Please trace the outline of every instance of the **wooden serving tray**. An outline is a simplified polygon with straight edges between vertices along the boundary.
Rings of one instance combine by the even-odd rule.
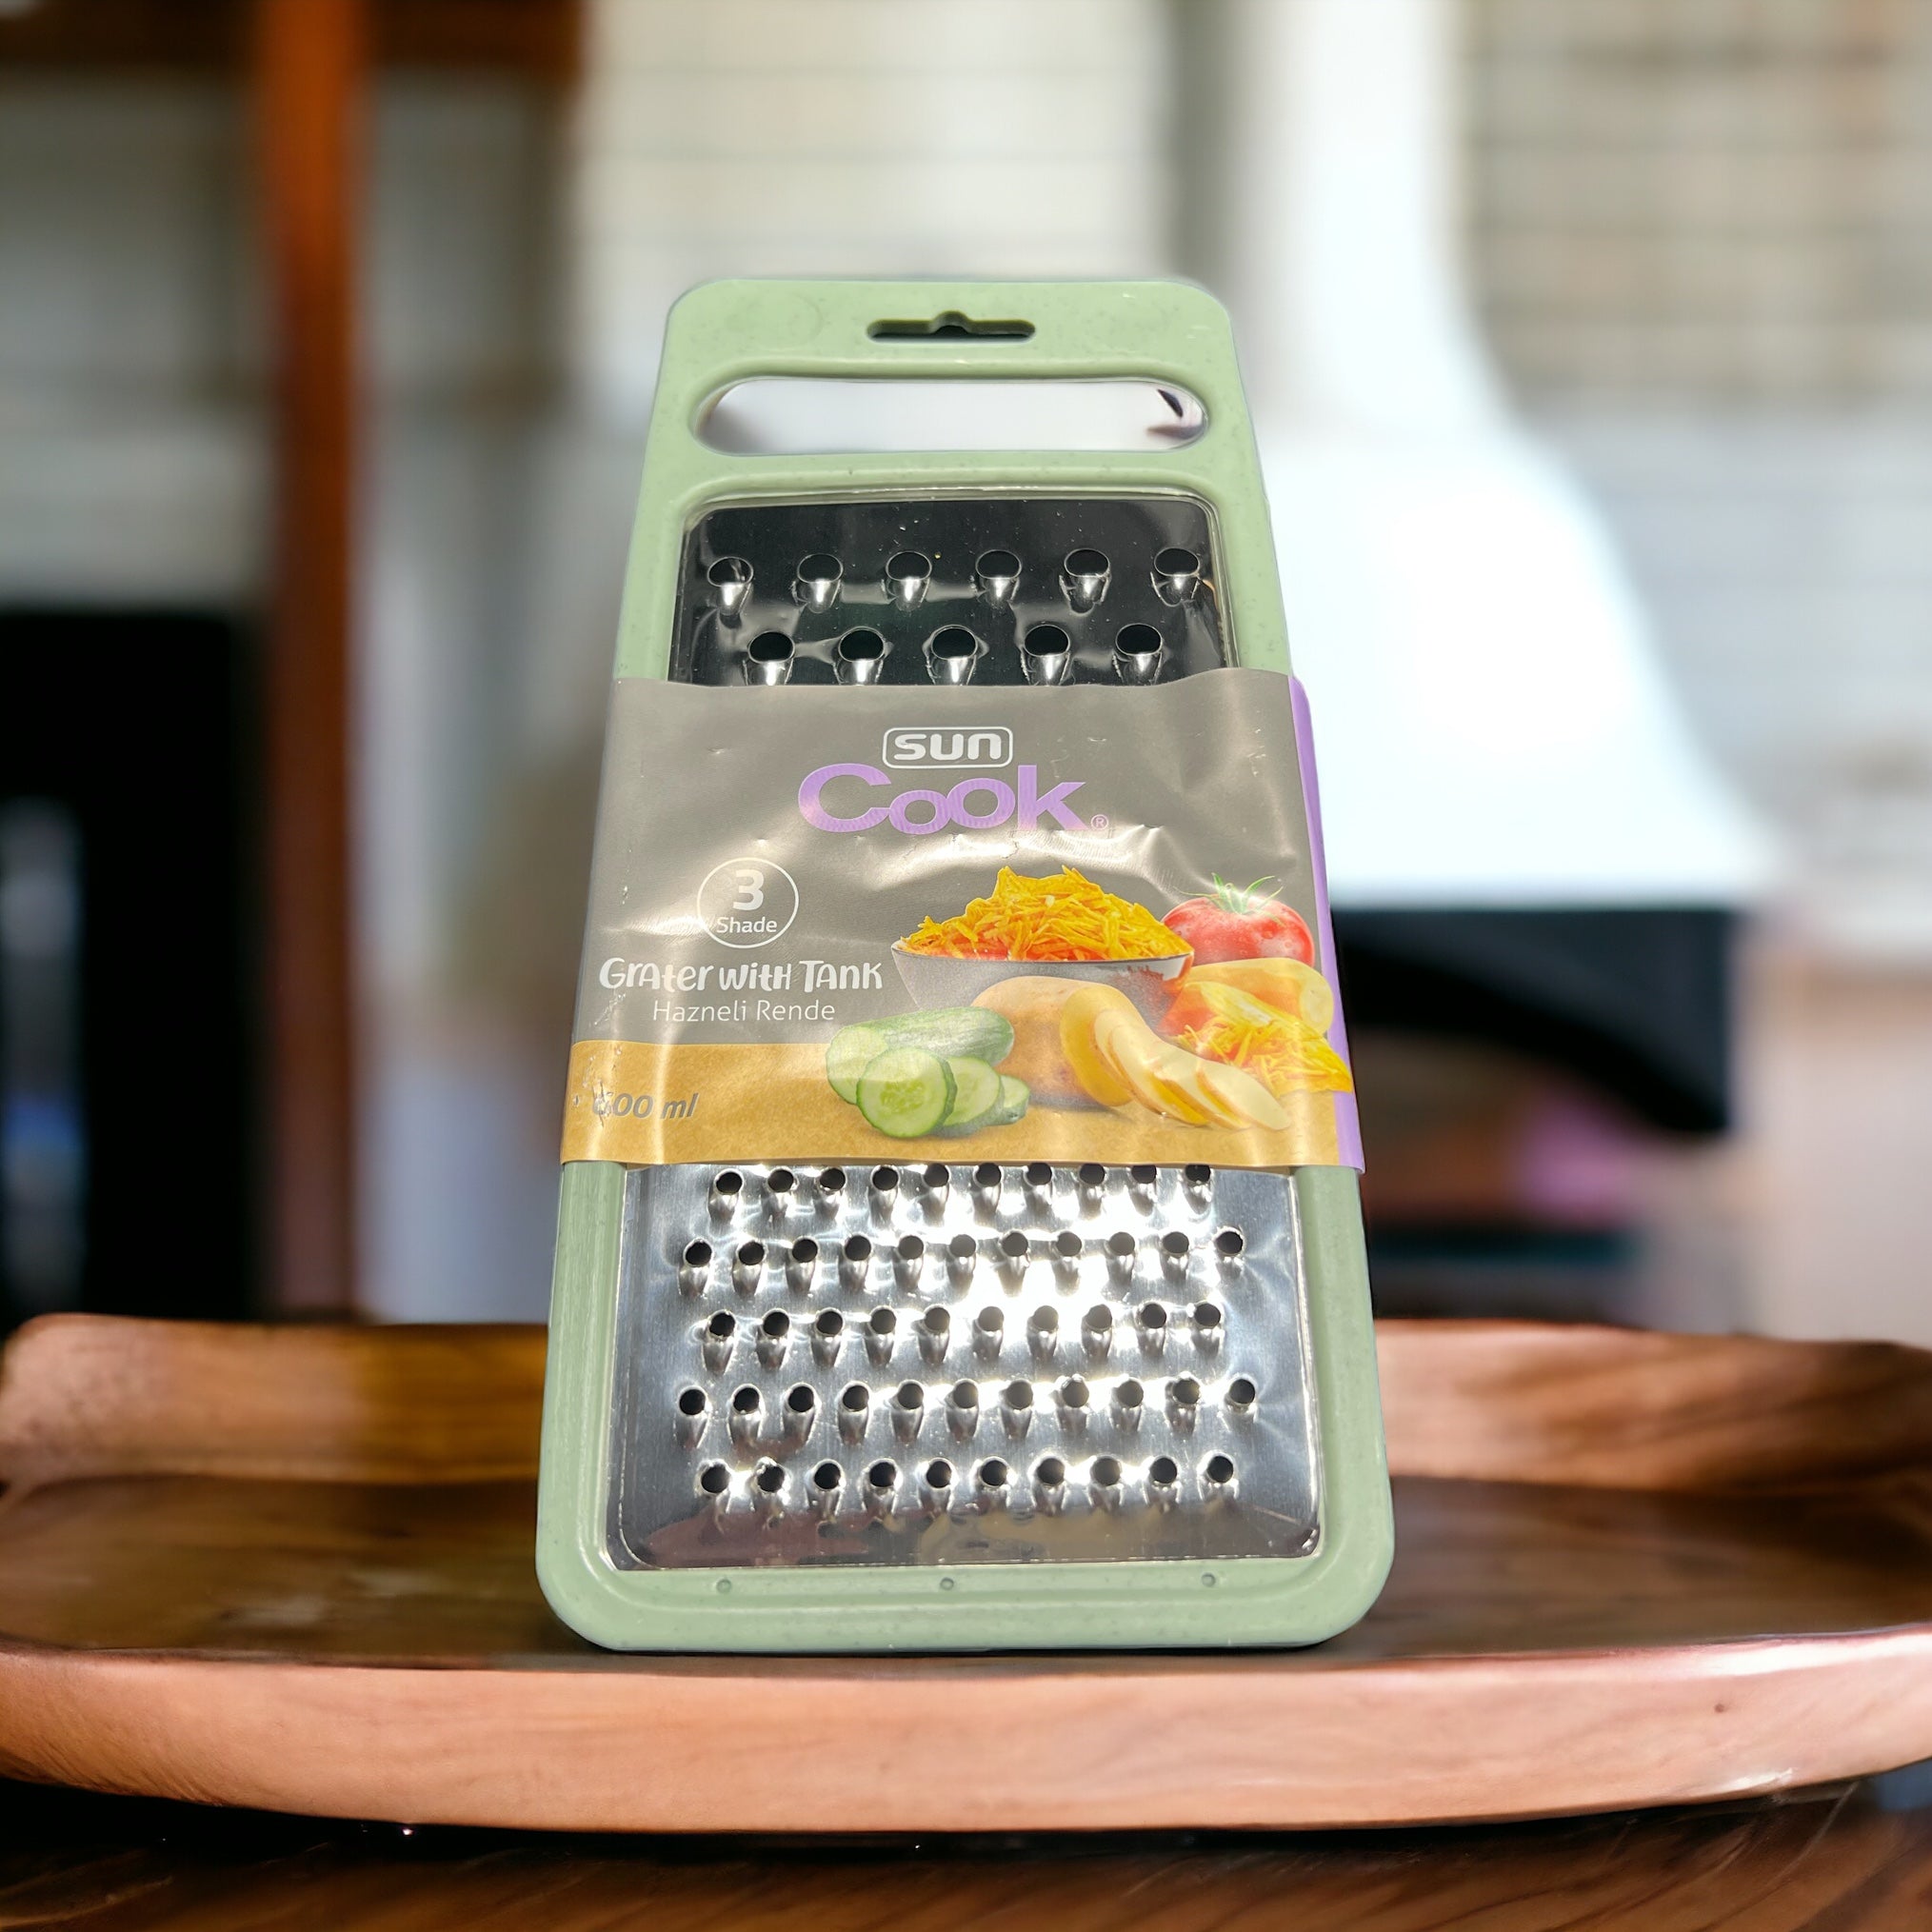
[[[1657,1804],[1817,1783],[1932,1757],[1932,1355],[1885,1344],[1806,1344],[1502,1324],[1384,1324],[1379,1334],[1399,1526],[1396,1568],[1383,1602],[1358,1629],[1315,1650],[1285,1653],[750,1660],[607,1656],[575,1640],[547,1611],[530,1564],[543,1338],[538,1328],[253,1328],[57,1317],[20,1333],[0,1374],[0,1774],[333,1816],[590,1829],[846,1832],[1346,1824],[1530,1816]]]

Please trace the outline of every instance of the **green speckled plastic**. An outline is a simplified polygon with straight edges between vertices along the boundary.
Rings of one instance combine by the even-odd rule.
[[[1178,283],[716,282],[684,296],[669,318],[625,588],[615,667],[618,676],[666,675],[684,533],[716,503],[863,494],[917,496],[979,488],[1084,494],[1177,492],[1204,499],[1214,514],[1224,630],[1236,662],[1287,671],[1289,665],[1271,531],[1226,313],[1203,290]],[[563,1168],[545,1406],[537,1568],[557,1614],[588,1640],[615,1649],[717,1652],[855,1652],[1261,1646],[1315,1643],[1357,1622],[1379,1594],[1392,1556],[1392,1530],[1357,1180],[1352,1168],[1300,1168],[1293,1176],[1303,1226],[1311,1365],[1322,1458],[1320,1544],[1306,1557],[1216,1562],[643,1571],[613,1567],[605,1549],[622,1168],[589,1162]],[[707,407],[733,383],[756,376],[1119,379],[1173,382],[1205,405],[1205,431],[1184,448],[1133,452],[940,452],[766,456],[719,453],[694,432]],[[869,338],[870,323],[948,314],[1030,321],[1030,338]]]

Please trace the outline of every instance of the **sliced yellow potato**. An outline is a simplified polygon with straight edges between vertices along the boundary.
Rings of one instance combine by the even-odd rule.
[[[1202,1060],[1195,1085],[1205,1097],[1228,1108],[1237,1118],[1229,1124],[1279,1131],[1290,1125],[1285,1109],[1262,1082],[1240,1068]]]
[[[1101,1021],[1125,1017],[1144,1026],[1130,1001],[1117,989],[1098,983],[1081,986],[1062,1006],[1059,1023],[1061,1050],[1078,1084],[1087,1096],[1103,1106],[1122,1106],[1135,1096],[1126,1080],[1100,1044],[1098,1031]]]

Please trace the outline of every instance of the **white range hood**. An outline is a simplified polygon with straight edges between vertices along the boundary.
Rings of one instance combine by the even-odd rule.
[[[1737,906],[1756,896],[1771,872],[1765,841],[1689,733],[1663,672],[1647,625],[1599,517],[1551,456],[1512,423],[1472,329],[1460,266],[1453,0],[1219,0],[1207,44],[1227,122],[1216,134],[1219,255],[1209,278],[1231,304],[1259,427],[1295,656],[1316,716],[1331,887],[1338,906],[1390,908]]]

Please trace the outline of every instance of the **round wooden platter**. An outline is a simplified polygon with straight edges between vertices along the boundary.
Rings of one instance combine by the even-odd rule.
[[[1380,1345],[1398,1512],[1398,1561],[1384,1598],[1357,1630],[1307,1652],[752,1660],[608,1656],[578,1642],[548,1613],[530,1566],[543,1334],[530,1328],[248,1328],[59,1317],[19,1334],[0,1384],[0,1774],[341,1817],[587,1829],[845,1832],[1330,1825],[1553,1815],[1776,1790],[1932,1758],[1932,1355],[1882,1344],[1808,1344],[1496,1324],[1384,1324]]]

